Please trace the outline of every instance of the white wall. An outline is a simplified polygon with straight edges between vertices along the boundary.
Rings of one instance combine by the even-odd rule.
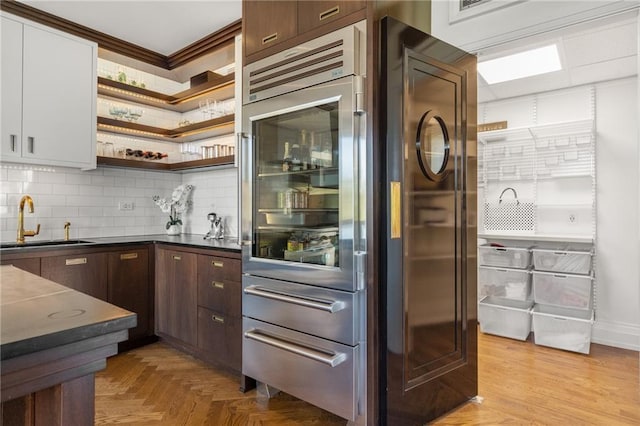
[[[591,90],[595,92],[596,152],[596,221],[597,225],[595,270],[597,275],[596,316],[592,340],[597,343],[640,350],[640,249],[635,238],[624,238],[629,235],[637,236],[640,232],[639,226],[640,178],[638,170],[638,128],[636,118],[638,114],[637,77],[585,86],[479,104],[479,123],[506,120],[510,127],[525,126],[591,118],[593,109],[589,101]]]
[[[30,194],[34,200],[35,210],[34,214],[25,213],[25,229],[35,229],[36,223],[41,223],[41,232],[34,240],[62,239],[64,221],[71,221],[71,238],[83,238],[164,233],[168,218],[151,200],[152,195],[170,196],[173,188],[182,183],[195,184],[193,194],[193,208],[185,215],[183,233],[205,234],[210,229],[205,215],[211,210],[224,216],[228,226],[228,235],[234,238],[237,234],[237,213],[236,168],[189,173],[161,172],[131,169],[99,167],[91,171],[82,171],[70,168],[30,166],[18,164],[2,163],[0,167],[0,241],[13,241],[16,237],[18,206],[21,195]],[[117,204],[122,201],[134,202],[133,211],[120,211]]]

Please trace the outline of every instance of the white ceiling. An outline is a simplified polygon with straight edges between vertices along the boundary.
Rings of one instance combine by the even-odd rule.
[[[487,85],[480,76],[478,83],[478,101],[482,102],[636,75],[638,71],[638,45],[637,12],[615,16],[533,36],[493,48],[477,52],[479,61],[556,42],[559,46],[564,70],[539,76],[491,85]],[[109,1],[89,0],[60,1],[54,0],[20,0],[25,3],[50,13],[165,55],[171,54],[241,18],[241,0],[151,0],[141,1],[113,0]]]
[[[141,1],[115,0],[108,1],[90,0],[59,1],[55,0],[19,0],[26,4],[52,14],[143,47],[164,55],[169,55],[241,18],[242,0],[202,0],[198,1],[182,0]]]

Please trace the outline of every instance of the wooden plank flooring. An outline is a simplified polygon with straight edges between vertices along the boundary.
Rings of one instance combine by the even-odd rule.
[[[479,334],[479,392],[484,402],[467,404],[432,423],[438,425],[486,425],[509,424],[552,425],[640,425],[640,380],[638,352],[622,350],[593,344],[589,356],[537,346],[530,342],[521,342],[488,335]],[[345,425],[346,421],[283,393],[269,400],[253,390],[244,394],[238,391],[238,378],[225,372],[214,370],[203,363],[162,343],[156,343],[109,359],[107,369],[96,376],[96,425],[170,426],[185,425],[237,426]]]

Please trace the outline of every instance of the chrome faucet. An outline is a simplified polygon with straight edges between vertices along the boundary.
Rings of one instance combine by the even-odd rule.
[[[21,244],[25,243],[25,237],[38,235],[40,230],[40,224],[37,224],[37,228],[35,231],[31,230],[24,230],[24,210],[25,202],[28,203],[30,213],[34,213],[34,208],[33,199],[28,195],[24,195],[21,199],[19,205],[18,221],[17,238],[17,243]]]

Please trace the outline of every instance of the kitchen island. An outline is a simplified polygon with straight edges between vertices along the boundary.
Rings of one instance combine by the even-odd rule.
[[[2,423],[9,425],[29,425],[36,424],[59,425],[94,425],[94,373],[106,367],[106,358],[117,353],[117,343],[127,339],[128,329],[136,325],[136,314],[11,266],[0,266],[0,340]]]

